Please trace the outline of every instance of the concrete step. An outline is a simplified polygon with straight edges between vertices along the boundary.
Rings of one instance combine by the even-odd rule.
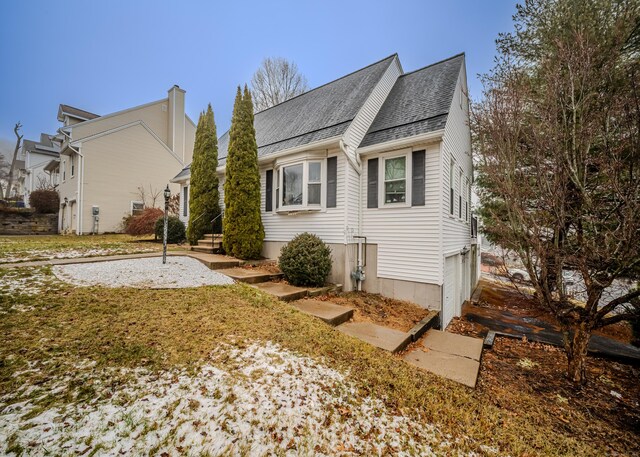
[[[343,287],[342,284],[331,284],[322,287],[312,288],[308,288],[308,296],[313,297],[334,293],[340,293]]]
[[[473,388],[476,385],[483,345],[483,339],[470,337],[432,329],[426,333],[421,346],[407,353],[403,358],[409,363],[437,375],[460,383]]]
[[[224,255],[198,252],[199,251],[190,251],[187,255],[198,260],[209,268],[213,270],[234,268],[240,265],[241,261]]]
[[[222,246],[222,242],[218,240],[204,239],[200,239],[202,240],[198,240],[197,245],[198,246],[211,248],[216,249],[220,248]]]
[[[403,350],[411,341],[411,335],[407,333],[397,330],[367,322],[350,322],[338,326],[337,329],[344,333],[359,339],[372,345],[377,347],[394,353]]]
[[[202,239],[205,240],[212,240],[214,237],[214,235],[212,234],[204,234]],[[215,239],[220,241],[223,239],[223,235],[221,234],[215,234]]]
[[[251,284],[262,283],[279,279],[284,275],[281,273],[270,273],[270,272],[258,269],[252,269],[233,267],[235,268],[222,269],[217,271],[232,278],[237,281]]]
[[[205,253],[214,254],[214,250],[213,247],[207,247],[198,245],[196,246],[191,246],[191,251],[202,253]]]
[[[296,308],[305,313],[321,319],[329,325],[336,326],[348,321],[353,315],[354,310],[348,307],[339,305],[326,301],[311,299],[302,299],[292,303]]]
[[[308,290],[305,288],[298,287],[278,282],[264,282],[262,283],[252,284],[252,286],[281,300],[286,301],[294,301],[307,296]]]

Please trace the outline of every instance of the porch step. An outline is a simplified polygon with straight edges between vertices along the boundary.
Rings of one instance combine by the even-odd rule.
[[[214,238],[214,234],[204,234],[202,240],[211,240]],[[215,239],[221,241],[222,241],[223,237],[223,235],[221,234],[215,234]]]
[[[348,307],[335,304],[330,302],[313,299],[302,299],[292,303],[292,305],[299,309],[300,311],[318,318],[330,325],[335,326],[339,325],[350,320],[353,315],[354,310]]]
[[[349,322],[336,327],[340,331],[348,335],[352,336],[379,348],[394,353],[398,352],[406,348],[411,341],[411,335],[407,333],[397,330],[367,322]]]
[[[258,269],[251,269],[234,267],[225,269],[217,270],[220,273],[230,277],[237,281],[252,284],[262,283],[279,279],[284,275],[281,273],[270,273],[270,272]]]
[[[307,296],[308,289],[294,286],[283,283],[275,282],[264,282],[262,283],[252,284],[252,286],[283,301],[294,301]]]
[[[216,249],[220,248],[222,246],[222,242],[219,240],[204,239],[200,239],[199,241],[198,239],[197,246],[199,246],[206,247]]]
[[[193,250],[187,255],[198,260],[209,268],[213,270],[226,269],[237,267],[240,265],[241,261],[224,255],[217,254],[213,254],[209,252],[205,253]]]
[[[195,246],[191,246],[191,251],[202,253],[214,254],[214,250],[213,247],[208,247],[197,245]]]

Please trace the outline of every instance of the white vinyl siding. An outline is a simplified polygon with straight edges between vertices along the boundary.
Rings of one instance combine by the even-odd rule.
[[[461,251],[465,246],[469,247],[471,242],[469,225],[465,219],[465,202],[469,197],[464,196],[460,197],[462,193],[468,195],[468,191],[464,187],[464,183],[472,181],[472,164],[470,134],[468,122],[468,103],[459,104],[461,87],[466,87],[465,71],[463,66],[460,73],[446,125],[442,145],[442,163],[446,168],[442,174],[444,180],[441,191],[443,228],[442,232],[443,256],[442,262],[444,267],[444,257]],[[453,213],[450,212],[450,188],[454,188]],[[449,168],[453,162],[454,168]],[[450,182],[452,176],[454,183]]]
[[[335,151],[328,156],[337,156],[337,203],[335,208],[327,208],[323,207],[318,210],[287,213],[273,211],[265,212],[266,180],[266,171],[272,166],[261,168],[260,172],[261,184],[261,207],[262,219],[265,231],[265,241],[279,241],[288,242],[296,235],[306,231],[316,234],[324,241],[328,243],[345,243],[345,221],[344,217],[345,199],[345,164],[346,160],[343,154],[338,155]],[[321,193],[323,202],[326,191],[326,167],[322,166],[322,173],[323,183]],[[285,209],[280,205],[279,210]]]
[[[383,195],[379,194],[379,208],[367,208],[367,167],[363,167],[362,188],[363,235],[367,237],[367,242],[378,245],[377,260],[377,275],[382,278],[396,279],[426,283],[438,283],[441,276],[441,262],[439,246],[440,232],[440,150],[437,144],[425,146],[414,146],[412,150],[425,150],[425,205],[412,207],[408,204],[403,206],[386,206],[382,204]],[[383,157],[387,154],[380,155],[368,155],[367,158]],[[384,162],[381,158],[378,165],[380,170]],[[410,166],[406,172],[410,173]],[[410,153],[407,160],[410,161]]]

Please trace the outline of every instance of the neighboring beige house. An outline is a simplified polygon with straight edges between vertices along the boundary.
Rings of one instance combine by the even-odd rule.
[[[121,231],[123,218],[151,203],[141,201],[139,188],[144,187],[148,196],[153,191],[161,193],[156,205],[162,205],[162,191],[175,174],[175,169],[191,162],[192,157],[196,126],[185,113],[185,91],[174,85],[168,92],[168,96],[156,101],[103,116],[98,115],[66,105],[59,105],[58,120],[64,124],[59,130],[63,137],[58,168],[61,205],[59,220],[60,233],[90,234]]]
[[[470,202],[473,172],[465,57],[461,54],[411,72],[404,72],[398,56],[394,55],[254,115],[261,181],[262,216],[265,232],[263,257],[278,258],[281,247],[302,231],[315,233],[331,246],[333,259],[332,282],[343,284],[344,290],[359,289],[413,302],[440,311],[443,329],[454,316],[460,315],[462,303],[469,297],[478,279],[477,240]],[[181,184],[181,217],[187,221],[191,170],[186,166],[172,181]],[[228,131],[219,138],[220,201],[223,205],[224,173],[229,137]]]
[[[58,167],[60,152],[60,141],[55,136],[43,133],[40,136],[40,141],[28,140],[23,140],[22,151],[22,157],[24,161],[24,165],[22,170],[25,177],[24,190],[24,197],[25,205],[29,206],[29,197],[31,193],[39,188],[56,188],[58,184]]]

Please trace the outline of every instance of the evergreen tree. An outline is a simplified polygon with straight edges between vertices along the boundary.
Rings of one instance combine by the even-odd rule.
[[[253,106],[250,93],[245,85],[244,96],[239,86],[237,91],[229,136],[229,142],[226,165],[224,190],[225,208],[225,215],[223,225],[224,238],[223,243],[225,251],[230,255],[242,259],[254,259],[260,256],[264,235],[264,230],[261,219],[260,204],[260,179],[258,166],[257,147],[254,124]]]
[[[212,226],[211,221],[220,214],[218,179],[216,172],[218,161],[218,147],[216,130],[213,111],[210,103],[206,112],[201,113],[196,131],[193,158],[191,166],[190,192],[189,203],[189,220],[187,232],[187,238],[190,244],[194,245],[206,233],[212,233]]]

